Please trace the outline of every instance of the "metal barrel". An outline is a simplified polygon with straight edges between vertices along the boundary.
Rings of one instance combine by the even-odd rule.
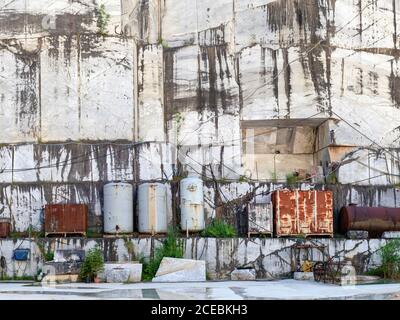
[[[204,208],[203,182],[200,178],[193,176],[189,177],[181,180],[180,185],[180,189],[181,201],[180,205],[181,211],[181,229],[184,230],[193,232],[200,231],[204,230],[205,226]]]
[[[104,233],[108,234],[123,233],[132,233],[134,228],[133,219],[134,216],[133,199],[134,190],[132,185],[128,183],[109,183],[104,186]]]
[[[400,208],[374,207],[361,207],[354,205],[348,205],[350,206],[343,207],[340,212],[340,228],[342,233],[345,233],[350,230],[359,230],[368,231],[370,237],[380,237],[385,231],[400,231]]]
[[[140,185],[138,189],[138,197],[137,201],[138,211],[138,229],[140,233],[166,233],[168,228],[167,221],[167,189],[166,185],[159,183],[146,183]]]

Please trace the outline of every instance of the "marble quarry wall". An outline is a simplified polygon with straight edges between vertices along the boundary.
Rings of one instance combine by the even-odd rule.
[[[108,181],[127,181],[133,183],[148,181],[163,181],[173,185],[187,171],[197,172],[206,179],[207,217],[214,216],[213,180],[231,190],[250,190],[252,185],[263,182],[267,191],[285,183],[288,175],[298,174],[301,180],[314,186],[335,184],[337,207],[356,194],[361,196],[360,203],[397,206],[396,187],[399,182],[400,101],[399,36],[400,2],[396,0],[137,0],[29,0],[0,1],[0,217],[10,217],[15,231],[42,227],[42,206],[47,203],[89,203],[89,228],[98,230],[102,229],[102,186]],[[105,34],[99,34],[100,7],[102,3],[110,17]],[[235,196],[243,191],[227,191],[227,195]]]

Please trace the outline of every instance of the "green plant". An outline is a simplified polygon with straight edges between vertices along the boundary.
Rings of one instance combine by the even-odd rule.
[[[336,174],[334,172],[330,172],[326,178],[326,182],[329,184],[337,184],[338,182],[338,180]]]
[[[87,230],[86,233],[86,237],[89,238],[101,238],[104,236],[101,233],[90,230]]]
[[[181,258],[183,257],[183,245],[182,241],[178,239],[178,232],[174,229],[170,228],[168,231],[167,236],[162,245],[155,250],[154,256],[147,260],[143,257],[140,258],[140,261],[143,265],[142,279],[145,281],[150,281],[155,275],[159,267],[161,262],[164,257]]]
[[[387,242],[385,246],[384,246],[379,249],[379,253],[382,261],[382,266],[381,266],[384,278],[393,279],[400,279],[400,240],[392,240]]]
[[[110,15],[106,12],[104,4],[101,4],[98,10],[98,16],[97,21],[98,33],[103,36],[107,35],[108,31],[107,32],[107,27],[110,19]]]
[[[94,248],[89,250],[88,254],[87,254],[81,267],[79,276],[82,282],[83,281],[88,281],[93,282],[95,277],[96,277],[99,272],[103,271],[104,267],[104,263],[103,252],[97,246]]]
[[[286,176],[286,180],[287,184],[294,184],[298,182],[298,177],[292,173],[288,173]]]
[[[26,233],[28,237],[33,238],[40,238],[44,237],[44,232],[39,230],[34,229],[32,226],[29,226],[26,232],[24,233]]]
[[[373,268],[369,270],[366,273],[365,271],[365,275],[374,276],[384,277],[384,275],[383,268],[381,267],[376,267],[378,268]]]
[[[54,251],[47,251],[44,255],[45,260],[46,262],[53,261],[54,259]]]
[[[126,248],[128,253],[128,257],[130,261],[134,261],[136,258],[134,247],[134,246],[133,242],[128,239],[127,237],[123,237],[124,243],[125,248]]]
[[[167,41],[160,37],[158,40],[158,45],[160,45],[164,48],[168,48],[169,46]]]
[[[238,180],[240,183],[244,183],[249,181],[249,180],[245,175],[241,175]]]
[[[221,238],[231,238],[236,236],[236,232],[235,228],[231,225],[222,220],[218,219],[214,219],[205,229],[202,233],[202,236],[206,237]]]

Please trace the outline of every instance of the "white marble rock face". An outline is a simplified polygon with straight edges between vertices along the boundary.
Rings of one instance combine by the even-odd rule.
[[[206,268],[205,261],[185,259],[171,258],[164,258],[161,262],[160,266],[155,276],[152,281],[155,282],[193,282],[206,281]]]

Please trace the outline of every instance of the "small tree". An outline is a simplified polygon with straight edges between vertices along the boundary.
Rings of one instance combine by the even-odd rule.
[[[83,263],[80,269],[80,277],[81,281],[88,281],[93,282],[95,277],[99,274],[98,273],[104,270],[104,263],[103,252],[97,247],[94,248],[89,250],[88,254],[87,254]]]
[[[103,4],[101,4],[98,10],[98,15],[97,22],[98,32],[99,34],[104,36],[107,35],[107,27],[110,19],[110,15],[106,12],[105,5]]]

